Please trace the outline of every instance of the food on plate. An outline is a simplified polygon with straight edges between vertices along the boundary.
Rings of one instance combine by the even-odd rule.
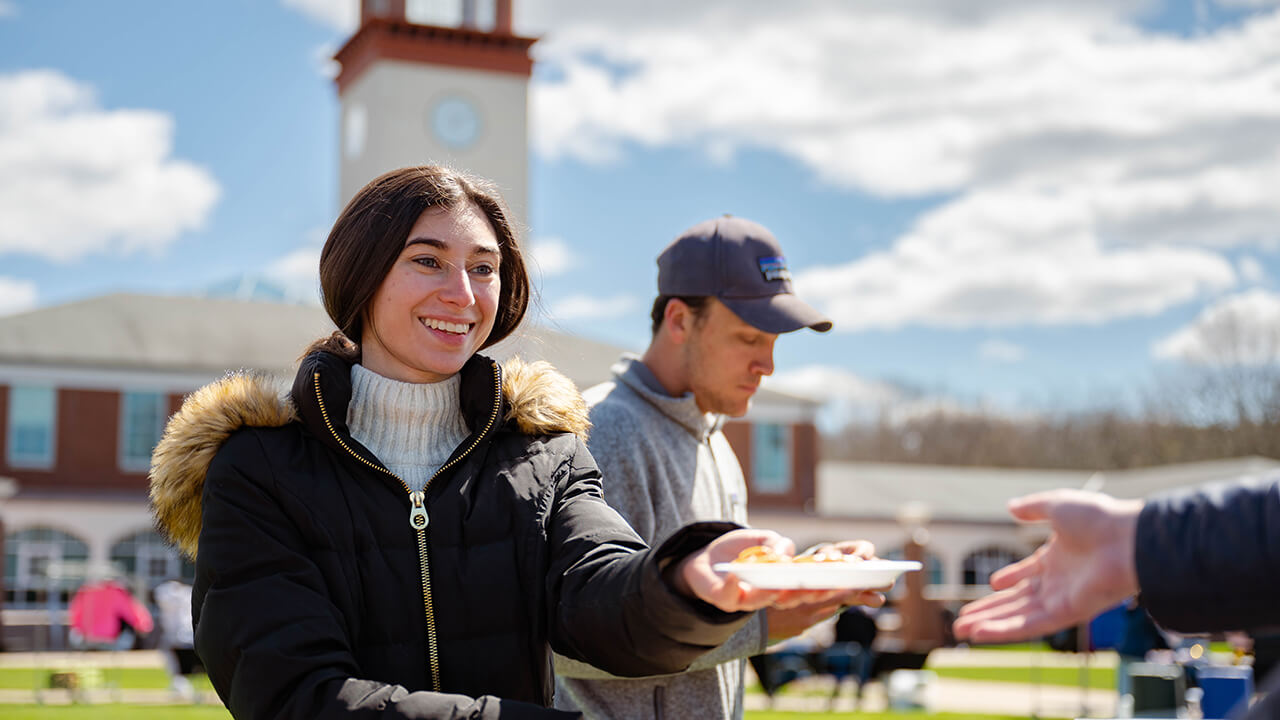
[[[740,552],[735,563],[815,563],[838,562],[860,562],[862,558],[852,554],[845,554],[834,546],[820,546],[796,557],[791,557],[781,554],[769,547],[760,545],[747,548]]]

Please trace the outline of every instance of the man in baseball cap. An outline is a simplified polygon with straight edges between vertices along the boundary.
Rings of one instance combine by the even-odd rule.
[[[585,391],[593,427],[588,448],[602,470],[606,500],[655,548],[686,522],[724,520],[746,524],[746,486],[740,464],[721,430],[725,417],[744,416],[763,376],[773,373],[773,348],[778,335],[807,327],[825,333],[833,323],[794,295],[787,263],[777,240],[766,228],[748,220],[727,215],[698,224],[683,233],[658,256],[658,296],[652,309],[653,337],[643,356],[625,355],[611,368],[614,379]],[[691,716],[692,708],[702,720],[737,720],[743,717],[743,680],[746,658],[763,652],[767,645],[795,634],[836,613],[841,605],[883,602],[876,594],[851,592],[822,605],[762,612],[722,646],[705,654],[684,674],[659,678],[615,678],[584,664],[557,656],[557,708],[581,711],[588,720]]]
[[[696,224],[670,244],[658,257],[658,291],[660,297],[715,297],[740,318],[761,331],[773,334],[785,333],[808,327],[820,332],[827,332],[833,324],[819,312],[798,298],[793,292],[790,273],[778,242],[769,230],[755,222],[728,215]]]

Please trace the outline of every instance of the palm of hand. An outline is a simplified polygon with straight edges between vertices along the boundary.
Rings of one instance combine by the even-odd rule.
[[[956,635],[979,641],[995,642],[1036,637],[1088,620],[1136,591],[1132,577],[1132,553],[1131,530],[1114,506],[1098,496],[1068,491],[1055,495],[1051,501],[1023,514],[1022,519],[1049,519],[1054,529],[1050,541],[1029,557],[992,574],[991,584],[996,593],[963,607],[956,625]]]

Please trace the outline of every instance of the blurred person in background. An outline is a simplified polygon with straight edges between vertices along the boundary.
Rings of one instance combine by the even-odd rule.
[[[87,582],[79,588],[71,600],[68,617],[71,646],[78,649],[103,650],[129,650],[134,648],[140,636],[150,633],[153,628],[153,620],[145,605],[139,601],[115,578],[108,577]]]
[[[164,657],[166,669],[169,673],[171,689],[180,700],[191,701],[197,697],[189,676],[196,673],[199,663],[194,650],[194,635],[192,621],[192,586],[177,580],[167,580],[156,587],[153,593],[158,612],[160,636],[158,646]]]

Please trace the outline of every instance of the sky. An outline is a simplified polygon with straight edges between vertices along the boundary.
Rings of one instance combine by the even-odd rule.
[[[1280,307],[1280,0],[832,0],[605,3],[588,0],[515,0],[515,30],[538,38],[530,93],[530,231],[538,323],[639,351],[646,343],[658,252],[685,228],[725,212],[757,220],[779,237],[801,296],[829,314],[836,327],[824,335],[805,330],[779,338],[771,387],[828,398],[823,427],[883,409],[944,406],[1012,413],[1115,403],[1172,371],[1228,362],[1274,362]],[[119,292],[202,293],[233,287],[246,275],[268,279],[296,300],[315,301],[318,251],[338,210],[338,110],[332,56],[357,23],[357,0],[220,0],[216,2],[0,0],[0,315]]]

